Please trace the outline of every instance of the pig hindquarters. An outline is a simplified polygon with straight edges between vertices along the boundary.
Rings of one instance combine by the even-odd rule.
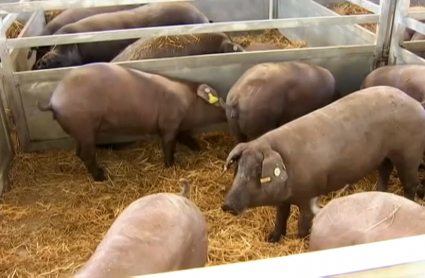
[[[316,251],[328,249],[375,242],[419,235],[425,234],[425,208],[419,204],[411,201],[405,198],[391,193],[381,192],[364,192],[338,198],[329,202],[314,218],[310,237],[309,248],[310,251]]]
[[[168,193],[162,193],[146,196],[133,202],[118,216],[89,260],[76,274],[74,278],[124,278],[137,275],[143,275],[195,268],[204,267],[207,261],[208,242],[206,221],[202,213],[196,205],[185,197],[188,193],[187,180],[179,181],[185,186],[181,196]]]
[[[222,104],[225,108],[230,130],[236,144],[242,142],[256,138],[271,130],[328,104],[335,98],[335,80],[333,76],[328,70],[318,66],[297,62],[280,62],[278,63],[263,63],[252,67],[245,72],[231,88],[226,99],[226,103]]]

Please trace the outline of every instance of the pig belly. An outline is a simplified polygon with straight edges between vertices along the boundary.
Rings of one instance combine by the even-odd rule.
[[[145,134],[147,135],[156,134],[159,132],[158,125],[156,120],[157,118],[152,115],[147,115],[141,111],[136,111],[132,113],[127,110],[118,115],[108,115],[102,119],[99,132],[102,134],[110,134],[133,135]]]

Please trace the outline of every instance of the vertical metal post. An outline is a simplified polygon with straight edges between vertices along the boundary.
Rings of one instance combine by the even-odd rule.
[[[269,0],[269,6],[268,4],[269,10],[269,19],[274,19],[274,13],[275,9],[274,4],[275,1],[273,0]]]
[[[6,44],[7,40],[6,35],[6,28],[3,28],[3,19],[0,18],[0,50],[1,66],[0,77],[3,84],[3,88],[7,103],[12,111],[13,118],[17,128],[19,141],[22,146],[27,146],[29,142],[29,133],[27,127],[26,121],[21,98],[20,92],[16,83],[13,76],[14,69],[10,54]],[[0,108],[4,111],[3,107]],[[10,137],[9,142],[10,144]]]
[[[380,16],[378,28],[376,36],[376,48],[374,54],[374,60],[370,70],[373,70],[378,67],[385,66],[388,62],[389,50],[391,42],[391,36],[392,32],[395,9],[398,0],[380,0]]]
[[[397,63],[397,55],[401,50],[401,46],[404,42],[404,33],[406,28],[403,21],[408,15],[410,4],[410,0],[397,0],[397,3],[394,15],[394,22],[392,30],[390,50],[389,53],[389,64],[394,65]]]

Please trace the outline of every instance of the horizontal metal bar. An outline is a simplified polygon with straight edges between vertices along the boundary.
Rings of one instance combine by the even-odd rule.
[[[366,0],[347,0],[347,2],[349,2],[353,4],[357,5],[364,8],[369,11],[373,12],[374,14],[378,14],[380,13],[380,9],[379,5],[376,4],[370,1]]]
[[[404,42],[404,48],[410,51],[416,52],[420,51],[424,51],[425,47],[425,40],[420,40],[416,41],[408,41]]]
[[[295,49],[273,50],[260,52],[256,51],[250,52],[232,53],[177,57],[157,59],[153,59],[136,61],[130,61],[115,63],[124,67],[154,72],[159,70],[170,69],[175,69],[196,68],[208,66],[220,66],[241,63],[252,64],[266,62],[273,62],[278,56],[280,61],[287,60],[296,60],[317,58],[330,57],[340,57],[359,54],[372,55],[376,47],[372,45],[355,45],[351,46],[321,47]],[[67,68],[20,72],[14,74],[15,81],[21,83],[57,81],[76,66]]]
[[[1,29],[0,32],[5,33],[3,32],[7,32],[8,29],[14,21],[15,21],[19,14],[8,14],[3,20],[3,24]]]
[[[403,18],[402,21],[406,27],[411,29],[415,31],[420,33],[425,34],[425,24],[415,19],[409,18]]]
[[[154,36],[164,36],[175,35],[194,34],[216,32],[226,32],[252,30],[257,30],[275,28],[287,28],[306,27],[322,25],[340,25],[364,23],[375,23],[379,21],[379,15],[352,15],[348,16],[328,16],[301,18],[292,18],[268,20],[257,20],[203,24],[196,24],[161,27],[140,28],[120,30],[115,30],[99,32],[89,32],[74,34],[58,35],[54,35],[46,37],[30,37],[7,40],[6,44],[8,48],[19,48],[37,46],[55,45],[90,42],[118,40]]]
[[[279,278],[283,276],[282,273],[291,273],[287,276],[308,278],[327,277],[375,269],[377,272],[382,271],[377,269],[400,265],[400,269],[395,268],[392,277],[419,277],[423,274],[424,268],[425,254],[422,252],[416,252],[412,251],[425,244],[425,235],[416,236],[358,245],[294,255],[244,262],[200,268],[184,270],[140,276],[131,276],[129,277],[152,278],[181,278],[210,277],[227,277],[232,273],[237,273],[241,276],[262,276],[267,271],[267,278]],[[418,263],[423,262],[416,266],[415,271],[411,268],[409,273],[404,273],[402,264]],[[358,272],[358,276],[352,277],[369,277],[370,274],[365,276]],[[370,275],[373,277],[387,277],[387,275]],[[299,267],[307,264],[308,267]],[[422,272],[417,272],[420,268]],[[354,259],[359,257],[363,259]]]
[[[410,12],[408,13],[408,17],[411,18],[418,20],[425,20],[425,12],[420,11],[416,11],[414,12]]]
[[[35,12],[41,10],[47,11],[52,10],[70,9],[81,8],[97,7],[106,6],[114,6],[123,5],[151,3],[164,2],[190,2],[195,0],[105,0],[100,1],[94,0],[67,0],[65,1],[36,1],[24,3],[10,3],[0,4],[0,14],[14,13],[31,12]],[[208,0],[197,0],[195,1],[210,1]]]

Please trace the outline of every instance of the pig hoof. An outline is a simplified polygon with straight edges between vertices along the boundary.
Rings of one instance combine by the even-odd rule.
[[[271,232],[268,237],[267,240],[267,242],[271,243],[275,243],[279,242],[279,241],[281,237],[281,236],[282,235],[278,234],[279,235],[275,234],[275,232]]]
[[[97,181],[105,181],[106,179],[106,177],[103,169],[100,168],[96,171],[98,172],[94,175],[93,176],[94,180]]]

